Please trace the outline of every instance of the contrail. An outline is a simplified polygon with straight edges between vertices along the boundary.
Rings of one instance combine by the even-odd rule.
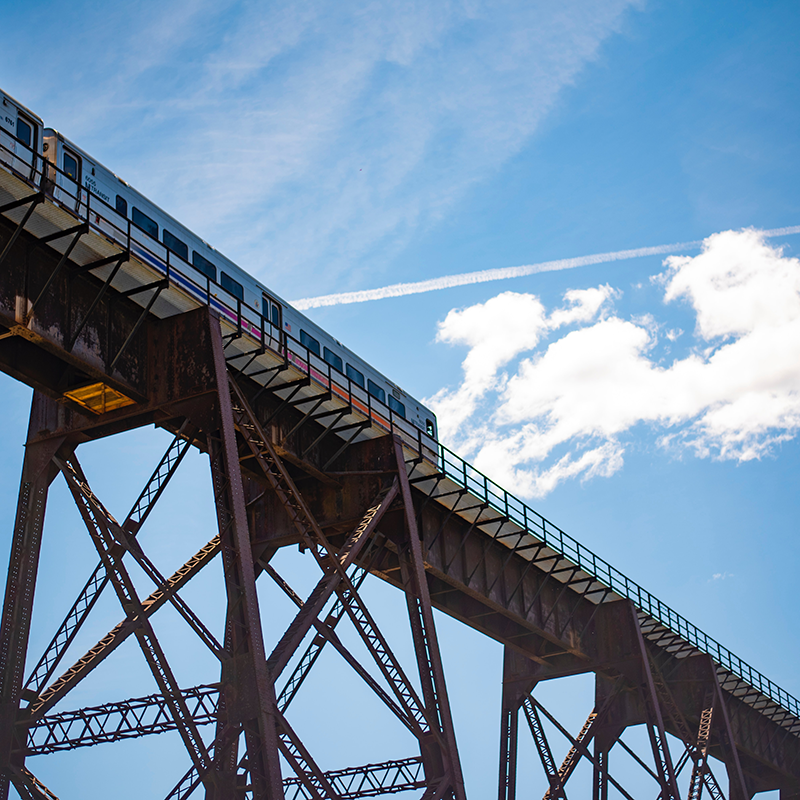
[[[526,276],[543,272],[556,271],[591,265],[655,255],[662,255],[700,248],[703,240],[691,241],[562,259],[512,267],[490,269],[441,277],[417,282],[398,283],[380,288],[324,295],[300,299],[291,303],[296,309],[303,310],[318,307],[357,303],[434,291],[466,285]],[[762,231],[766,238],[796,234],[800,233],[800,225]]]

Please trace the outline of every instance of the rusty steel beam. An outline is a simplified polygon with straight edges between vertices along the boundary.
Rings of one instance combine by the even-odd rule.
[[[299,689],[322,651],[326,642],[338,641],[335,637],[334,630],[344,614],[344,606],[338,598],[336,602],[323,621],[319,623],[323,630],[330,631],[331,635],[321,635],[312,639],[286,682],[277,699],[277,704],[280,711],[284,713],[296,696]],[[360,587],[368,575],[368,571],[354,564],[351,579],[356,588]]]
[[[277,713],[274,683],[267,664],[255,580],[255,571],[249,533],[228,374],[220,328],[212,326],[211,339],[219,428],[208,435],[208,445],[223,562],[231,635],[228,642],[230,658],[223,662],[221,682],[228,722],[243,726],[247,746],[248,768],[255,800],[279,797],[282,790]],[[223,784],[218,793],[210,789],[208,795],[222,800],[232,788]],[[241,697],[249,697],[251,702],[243,703]]]
[[[502,705],[500,753],[500,768],[498,792],[498,800],[516,800],[517,755],[518,741],[518,707],[506,704],[504,695],[504,701]]]
[[[32,756],[90,746],[176,730],[175,720],[170,713],[166,698],[161,693],[147,696],[38,717],[29,729],[25,755]],[[199,727],[216,721],[219,693],[219,686],[197,686],[181,691],[181,696],[195,725]]]
[[[435,732],[440,740],[440,749],[443,771],[452,778],[452,793],[456,800],[466,800],[463,777],[436,630],[417,523],[417,517],[409,484],[402,442],[396,438],[393,443],[401,491],[405,521],[405,552],[401,557],[401,568],[412,633],[429,724],[435,723]],[[434,774],[434,764],[428,764],[426,768]]]
[[[19,713],[23,676],[31,622],[46,504],[49,487],[57,472],[52,459],[63,442],[60,437],[49,441],[30,445],[26,448],[11,547],[11,551],[0,633],[0,799],[7,800],[11,768],[23,769],[24,757],[19,755],[20,747],[19,734],[14,724]],[[12,758],[12,750],[18,751],[17,756]]]
[[[58,800],[58,797],[51,791],[26,768],[23,766],[14,766],[11,772],[11,779],[15,788],[18,792],[23,800]]]
[[[646,728],[651,744],[661,786],[661,795],[664,800],[680,800],[675,774],[667,739],[660,699],[657,692],[650,660],[636,611],[630,605],[644,680],[641,689],[647,721]]]
[[[42,716],[81,682],[106,658],[130,636],[136,633],[139,628],[181,588],[207,565],[220,551],[220,537],[215,536],[168,579],[153,592],[141,603],[142,611],[134,620],[126,618],[111,630],[37,697],[32,699],[26,711],[26,718],[34,721]]]
[[[345,571],[355,560],[361,550],[368,542],[371,534],[396,496],[397,490],[396,485],[377,498],[367,511],[346,542],[342,554],[337,557],[321,561],[323,566],[328,567],[309,597],[304,603],[267,660],[270,671],[276,677],[280,674],[336,589],[343,579],[350,581]],[[348,609],[348,602],[340,597],[343,606]],[[312,543],[312,550],[317,550]]]
[[[561,800],[566,800],[567,796],[553,757],[549,743],[541,723],[536,705],[528,695],[523,700],[522,707],[532,735],[543,767],[550,786],[548,795]]]
[[[67,480],[68,486],[122,606],[132,616],[141,617],[144,610],[137,591],[128,571],[122,563],[119,543],[114,536],[114,529],[121,530],[110,515],[91,491],[74,453],[67,462],[55,460]],[[206,768],[209,762],[209,754],[186,705],[183,701],[178,684],[159,641],[149,621],[145,620],[136,627],[135,634],[145,659],[159,688],[167,700],[168,707],[188,753],[198,769]]]
[[[362,798],[387,795],[417,789],[424,788],[426,783],[422,776],[422,762],[419,756],[410,758],[329,771],[324,774],[341,800],[355,800]],[[285,800],[308,800],[309,795],[303,791],[302,783],[296,778],[284,779]]]
[[[110,580],[101,560],[92,573],[25,684],[25,692],[37,695],[50,679],[62,656],[72,642]],[[180,464],[191,443],[179,434],[173,440],[122,525],[122,529],[135,536]]]
[[[319,634],[312,641],[301,658],[295,670],[279,696],[277,702],[279,710],[282,714],[295,696],[298,689],[326,642],[331,644],[344,659],[389,709],[414,735],[422,737],[423,733],[414,717],[408,714],[398,705],[343,644],[335,633],[333,628],[340,619],[344,610],[341,600],[337,599],[335,606],[324,621],[313,619],[313,625]],[[301,609],[305,603],[278,574],[275,570],[268,565],[265,569],[275,581]],[[358,577],[366,577],[366,572],[355,567],[362,574]]]
[[[584,757],[593,764],[596,769],[601,766],[585,744],[569,734],[569,733],[547,709],[538,700],[529,694],[528,698],[530,706],[541,712],[568,740],[575,749]],[[605,780],[613,786],[627,800],[634,800],[630,794],[610,775],[606,766],[604,770]]]
[[[576,737],[575,742],[570,748],[561,765],[558,769],[559,781],[563,787],[573,773],[579,762],[581,757],[578,746],[587,746],[593,737],[595,723],[598,717],[597,711],[593,710],[589,715],[584,725]],[[552,796],[550,788],[545,793],[543,800],[548,800]]]

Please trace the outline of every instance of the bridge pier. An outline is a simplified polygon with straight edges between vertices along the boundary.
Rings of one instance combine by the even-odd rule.
[[[750,787],[743,771],[728,712],[727,701],[721,689],[712,660],[700,655],[689,660],[676,681],[661,671],[653,648],[645,643],[634,606],[624,601],[615,607],[618,659],[595,673],[595,705],[582,729],[572,734],[535,698],[535,687],[542,682],[575,675],[575,668],[560,670],[534,661],[507,644],[504,650],[501,710],[499,800],[516,800],[519,711],[527,718],[549,789],[544,792],[544,800],[566,797],[568,781],[582,757],[591,763],[593,772],[592,800],[607,799],[610,785],[623,796],[631,798],[609,764],[611,752],[616,745],[633,757],[656,782],[655,790],[660,798],[697,800],[703,791],[715,798],[751,800],[756,790]],[[542,720],[546,719],[570,742],[571,748],[560,766],[553,759],[551,746]],[[650,756],[635,753],[622,738],[626,729],[644,724],[651,746]],[[685,749],[673,767],[666,731],[667,720]],[[707,758],[711,751],[722,763],[729,785],[724,794]],[[684,769],[692,773],[686,795],[680,791],[677,780]],[[687,718],[689,714],[700,721],[694,734]],[[637,643],[639,652],[624,645],[625,641]],[[623,633],[626,616],[628,633]]]
[[[166,370],[173,380],[141,407],[122,407],[111,414],[88,416],[35,392],[10,566],[3,626],[3,777],[24,797],[55,797],[23,766],[36,730],[60,717],[52,712],[129,634],[137,637],[161,693],[153,702],[166,710],[170,728],[179,730],[192,764],[167,797],[184,797],[202,785],[207,798],[277,798],[299,790],[302,797],[338,797],[343,785],[386,786],[427,787],[431,797],[466,798],[416,517],[402,445],[386,436],[371,447],[380,452],[378,478],[355,473],[349,489],[333,503],[347,508],[321,526],[310,506],[320,498],[300,492],[290,469],[273,444],[284,418],[268,429],[261,426],[279,401],[257,414],[227,363],[219,323],[204,311],[167,323],[171,330],[151,334],[153,341],[172,346],[177,336],[211,344],[209,355],[196,351],[190,364],[166,363],[162,352],[150,352],[150,375]],[[419,756],[331,773],[320,768],[284,714],[325,642],[335,646],[419,740]],[[64,476],[102,560],[23,687],[23,675],[47,489],[59,472]],[[160,574],[135,537],[191,445],[208,452],[219,534],[169,578]],[[126,520],[118,524],[91,490],[75,454],[81,443],[157,421],[176,435]],[[179,687],[149,619],[157,609],[170,602],[221,660],[212,738],[200,737],[198,725],[209,723],[207,705],[199,718],[189,708],[190,697]],[[405,596],[422,693],[419,697],[357,589],[368,563],[377,569],[389,554],[394,556]],[[222,557],[227,613],[222,644],[178,594],[218,553]],[[124,620],[55,680],[56,669],[104,587],[113,585],[122,602]],[[270,654],[265,645],[255,580],[266,572],[299,603],[297,616]],[[323,573],[315,592],[305,601],[297,597],[270,565],[271,556],[285,544],[300,544],[317,562]],[[332,632],[342,616],[354,623],[389,688],[388,694]],[[275,683],[313,627],[318,632],[278,698]],[[139,595],[127,564],[135,561],[158,586],[149,596]],[[137,730],[117,730],[111,739],[137,735]],[[50,746],[70,748],[69,735],[58,744],[51,738]],[[115,705],[130,708],[142,701],[131,699]],[[281,759],[294,775],[281,775]]]
[[[49,488],[58,471],[51,461],[64,440],[59,438],[41,442],[31,441],[33,432],[29,427],[28,442],[25,451],[16,516],[14,523],[8,573],[0,632],[0,763],[9,764],[18,775],[24,768],[23,749],[14,723],[19,713],[24,671],[38,570],[46,505]],[[9,786],[9,773],[0,773],[0,800],[7,800]],[[35,424],[35,415],[32,408],[31,425]]]

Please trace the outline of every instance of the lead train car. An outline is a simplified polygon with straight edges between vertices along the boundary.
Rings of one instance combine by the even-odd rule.
[[[169,257],[170,274],[184,289],[204,302],[209,299],[214,308],[235,323],[239,314],[259,329],[261,322],[247,308],[260,310],[268,333],[277,340],[279,331],[290,335],[289,349],[312,352],[342,375],[341,383],[352,382],[435,441],[437,434],[435,415],[301,313],[283,300],[54,129],[45,128],[42,119],[0,91],[0,147],[13,154],[14,170],[33,178],[39,174],[54,200],[80,213],[88,191],[108,205],[102,216],[110,218],[111,226],[96,220],[109,236],[119,238],[119,232],[130,230],[133,249],[137,258],[163,272]],[[299,340],[301,347],[292,348],[291,339]],[[164,261],[155,254],[160,250],[164,250]],[[57,168],[44,170],[45,162]]]
[[[43,165],[43,142],[44,124],[41,118],[34,114],[28,109],[15,101],[0,90],[0,149],[14,170],[28,178],[33,178],[36,173],[41,174]]]

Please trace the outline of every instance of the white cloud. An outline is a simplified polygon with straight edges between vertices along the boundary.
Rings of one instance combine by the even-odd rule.
[[[693,450],[698,456],[745,461],[765,455],[776,444],[794,436],[800,426],[800,262],[767,244],[762,231],[725,232],[708,237],[699,256],[666,258],[666,271],[653,279],[663,286],[665,304],[687,303],[697,320],[692,349],[687,355],[669,362],[654,355],[661,333],[671,343],[681,333],[649,316],[626,320],[611,310],[616,293],[608,286],[566,294],[567,305],[548,313],[534,295],[504,293],[480,305],[451,312],[438,328],[440,341],[469,346],[461,386],[440,391],[430,401],[440,417],[440,429],[447,440],[472,457],[478,467],[526,496],[543,496],[565,478],[607,476],[622,468],[626,440],[635,426],[644,423],[652,427],[661,446]],[[566,334],[545,343],[548,333],[570,326]],[[500,372],[519,356],[510,376]]]
[[[730,578],[735,577],[735,575],[727,572],[721,573],[714,573],[708,582],[712,582],[724,580]]]
[[[463,363],[464,381],[456,391],[441,390],[432,400],[440,415],[440,434],[447,438],[454,433],[474,411],[477,404],[487,391],[505,386],[507,378],[498,371],[523,351],[533,349],[544,333],[567,324],[592,319],[612,293],[609,286],[592,289],[571,291],[565,297],[566,305],[548,317],[539,299],[533,295],[506,292],[484,303],[463,310],[453,309],[439,326],[437,339],[444,343],[467,345],[470,349]]]
[[[421,281],[398,283],[374,289],[365,289],[349,292],[342,292],[293,300],[292,305],[301,310],[312,308],[366,302],[442,290],[467,285],[518,278],[544,272],[559,271],[612,262],[698,249],[703,241],[692,241],[609,252],[561,259],[511,267],[502,267],[444,276]],[[790,226],[761,232],[767,238],[800,233],[800,226]],[[673,340],[682,332],[678,331],[667,335]],[[641,289],[644,285],[638,281],[632,288]]]

